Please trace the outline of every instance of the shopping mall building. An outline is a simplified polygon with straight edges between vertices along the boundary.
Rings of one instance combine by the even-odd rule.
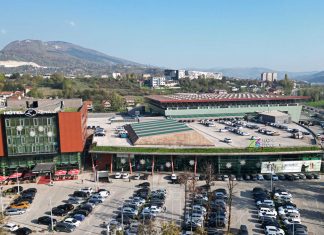
[[[87,115],[87,107],[83,103],[81,99],[42,99],[38,100],[25,98],[20,100],[14,99],[7,101],[7,105],[0,115],[0,170],[2,175],[8,175],[18,170],[20,172],[27,172],[31,170],[40,163],[54,163],[56,169],[62,169],[67,170],[81,167],[81,158],[84,148],[86,139]]]

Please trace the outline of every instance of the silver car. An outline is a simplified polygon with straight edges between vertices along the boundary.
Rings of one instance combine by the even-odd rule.
[[[24,209],[10,208],[6,210],[5,211],[5,215],[20,215],[25,213],[27,211]]]

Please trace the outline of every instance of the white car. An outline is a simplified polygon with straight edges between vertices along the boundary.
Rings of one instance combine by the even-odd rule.
[[[271,200],[259,200],[261,201],[257,201],[256,205],[258,206],[262,204],[265,204],[270,206],[273,207],[275,206],[274,202]]]
[[[93,189],[90,187],[83,187],[85,188],[81,188],[80,191],[85,192],[89,194],[92,194],[93,193]]]
[[[134,176],[134,180],[139,180],[140,178],[140,174],[139,173]]]
[[[224,142],[227,143],[232,143],[232,140],[229,138],[224,138]]]
[[[266,212],[259,212],[258,216],[260,217],[258,218],[266,217],[264,216],[269,217],[276,218],[277,213],[275,212],[277,211],[270,211]]]
[[[275,213],[276,216],[277,214],[277,213],[275,209],[274,208],[270,208],[263,207],[259,208],[259,212],[258,210],[259,214],[261,211],[262,213],[267,212],[271,212]]]
[[[122,173],[122,179],[128,179],[129,178],[129,174],[127,173]]]
[[[290,193],[283,191],[281,192],[277,192],[274,194],[274,198],[280,198],[278,199],[287,198],[292,198],[292,195]]]
[[[225,133],[223,132],[228,132],[228,130],[226,129],[219,129],[219,132]]]
[[[77,220],[73,218],[68,218],[64,220],[64,223],[67,223],[73,225],[77,227],[81,224],[81,221]]]
[[[116,172],[115,175],[115,179],[120,179],[121,177],[121,173],[120,172]]]
[[[103,197],[108,197],[110,194],[110,192],[106,190],[100,190],[100,191],[95,194],[97,194]]]
[[[19,226],[14,223],[8,223],[2,226],[3,230],[13,232],[17,230],[18,230]]]
[[[128,207],[124,207],[122,210],[122,213],[126,213],[133,214],[137,215],[138,213],[138,211],[133,209],[133,208]]]
[[[301,222],[300,218],[287,218],[283,220],[283,222],[286,226],[290,224],[301,224]]]
[[[176,174],[172,174],[171,176],[171,180],[176,180],[177,178]]]
[[[200,205],[193,205],[192,208],[192,210],[199,210],[204,212],[205,214],[206,212],[206,208]]]
[[[153,214],[156,213],[160,213],[161,212],[161,208],[153,205],[150,207],[151,214],[152,212]]]
[[[268,235],[285,235],[285,234],[283,230],[274,226],[266,226],[265,229],[265,234]]]

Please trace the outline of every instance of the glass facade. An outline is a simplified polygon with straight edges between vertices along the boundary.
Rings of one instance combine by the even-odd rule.
[[[230,156],[197,156],[197,173],[203,173],[208,165],[212,163],[215,174],[239,174],[250,173],[248,174],[260,173],[262,162],[279,161],[277,160],[284,161],[311,160],[321,160],[324,154],[297,154],[293,155],[289,154],[290,155],[256,155],[244,156],[240,155]],[[172,156],[168,155],[159,155],[154,157],[154,171],[162,171],[171,172],[171,161],[173,160],[174,171],[194,171],[194,166],[195,156],[182,156],[176,155]],[[152,166],[153,156],[149,155],[136,155],[130,158],[133,171],[152,171]],[[114,154],[113,161],[113,171],[129,171],[129,159],[118,157]]]
[[[81,153],[64,153],[66,154],[48,155],[41,155],[18,157],[6,157],[0,158],[0,167],[2,175],[8,175],[16,171],[17,168],[22,169],[30,170],[34,168],[36,164],[40,163],[53,162],[56,164],[56,169],[62,169],[67,170],[76,168],[80,169],[81,165]],[[22,172],[21,170],[18,171]]]
[[[45,115],[34,117],[18,116],[5,116],[4,119],[5,131],[5,135],[7,148],[7,155],[10,156],[26,155],[35,154],[53,154],[58,153],[59,147],[58,141],[57,124],[57,115]]]

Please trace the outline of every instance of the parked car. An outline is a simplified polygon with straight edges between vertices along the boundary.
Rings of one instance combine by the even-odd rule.
[[[21,209],[26,209],[30,207],[30,204],[27,202],[22,202],[20,203],[15,204],[11,205],[10,204],[10,208]]]
[[[54,229],[55,231],[60,232],[73,232],[75,229],[77,227],[68,223],[62,222],[58,222],[60,223],[57,223]]]
[[[248,230],[246,225],[242,225],[241,224],[240,229],[238,233],[238,235],[249,235]]]
[[[13,232],[17,230],[19,229],[17,228],[19,228],[17,224],[13,223],[8,223],[2,226],[2,228],[3,230]]]
[[[22,227],[18,229],[15,231],[15,234],[20,235],[27,235],[32,233],[32,230],[26,227]]]
[[[82,188],[78,191],[84,192],[90,194],[94,193],[93,192],[93,189],[90,187],[85,187],[83,188]]]
[[[230,138],[224,138],[223,142],[224,141],[226,143],[232,143],[232,139]]]
[[[103,197],[104,197],[104,198],[109,196],[110,195],[110,191],[103,189],[99,189],[97,193],[95,194],[98,194]]]
[[[62,209],[68,212],[74,209],[74,206],[73,205],[68,203],[69,204],[65,204],[57,206],[57,208]]]
[[[136,174],[133,178],[135,180],[139,180],[140,178],[140,173]]]
[[[73,225],[77,227],[81,224],[81,221],[77,220],[74,218],[68,218],[64,220],[64,223],[67,223]]]
[[[49,225],[53,224],[52,223],[52,221],[54,226],[57,222],[58,221],[54,218],[49,217],[51,216],[41,216],[43,217],[39,217],[37,220],[38,224]]]
[[[262,174],[257,174],[257,180],[261,180],[260,181],[264,180],[264,178]]]
[[[82,221],[85,219],[85,216],[81,214],[74,214],[72,217],[77,220]]]
[[[25,209],[9,208],[5,210],[4,214],[8,216],[11,215],[20,215],[25,213],[26,211],[26,209]]]
[[[120,179],[121,177],[121,173],[120,172],[116,172],[115,175],[115,179]]]
[[[52,210],[52,214],[56,216],[66,216],[68,212],[62,209],[58,208],[53,208]]]
[[[125,172],[123,173],[122,174],[122,179],[128,179],[129,178],[129,174]]]

